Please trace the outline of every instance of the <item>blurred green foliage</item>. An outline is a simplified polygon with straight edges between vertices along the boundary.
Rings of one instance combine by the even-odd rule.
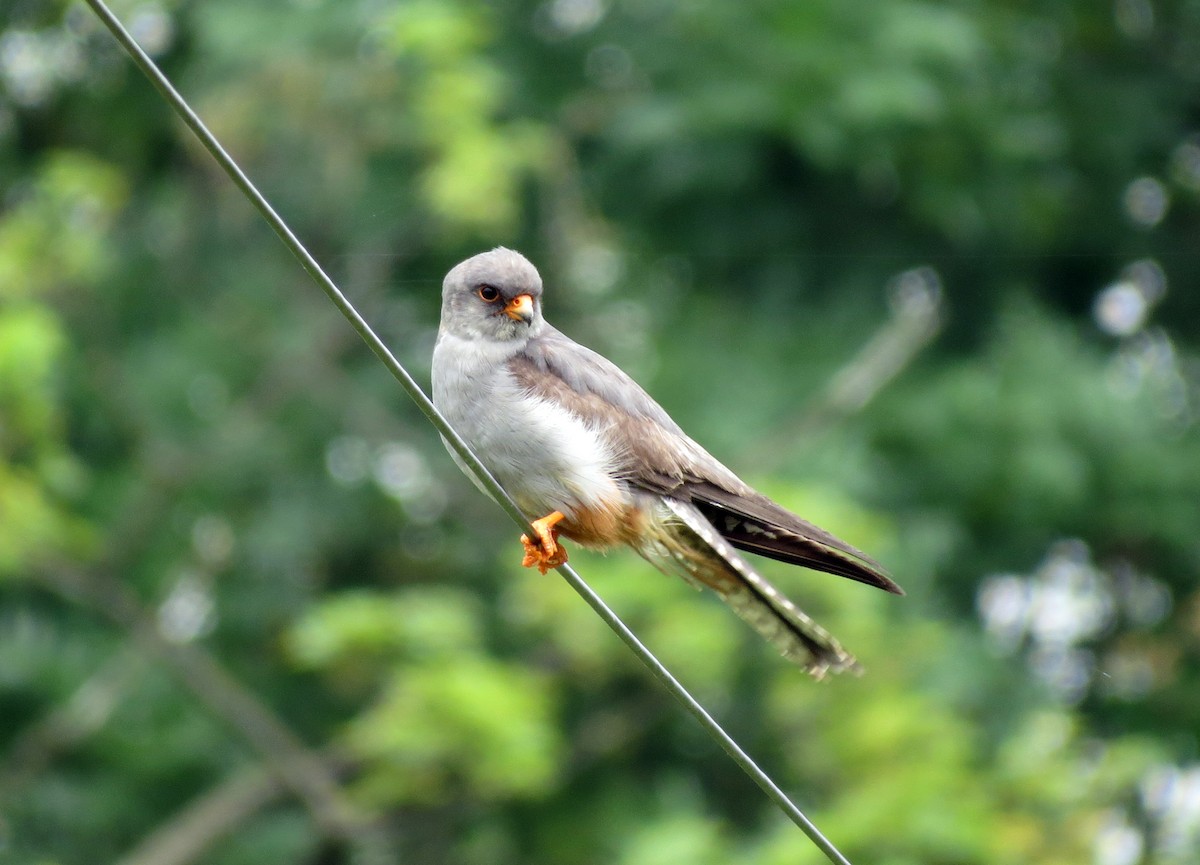
[[[1200,446],[1197,431],[1200,332],[1200,7],[1189,0],[1051,4],[619,2],[613,0],[189,3],[116,4],[116,9],[412,371],[427,375],[442,273],[463,257],[501,242],[522,249],[543,269],[550,319],[632,371],[696,437],[765,492],[884,559],[910,594],[904,600],[766,562],[762,568],[860,656],[868,675],[814,684],[774,655],[721,606],[622,553],[571,560],[853,861],[892,865],[1193,863],[1200,854]],[[83,6],[47,0],[9,0],[0,32],[0,856],[15,863],[443,862],[448,863],[818,863],[822,855],[768,803],[559,579],[520,570],[511,526],[457,473],[434,434]]]

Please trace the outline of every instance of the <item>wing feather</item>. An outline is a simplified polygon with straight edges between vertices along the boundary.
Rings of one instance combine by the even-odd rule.
[[[882,567],[854,547],[796,515],[754,490],[685,434],[653,398],[616,365],[549,326],[508,363],[511,375],[533,394],[558,402],[596,428],[603,429],[612,446],[620,478],[632,487],[695,506],[713,528],[737,549],[851,579],[897,594],[904,593]]]
[[[881,566],[862,552],[828,532],[801,518],[759,493],[733,495],[729,491],[711,483],[702,482],[689,485],[692,501],[725,538],[737,549],[854,580],[900,595],[905,594]]]

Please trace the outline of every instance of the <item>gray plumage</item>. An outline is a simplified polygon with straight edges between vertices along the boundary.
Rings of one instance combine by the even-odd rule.
[[[534,266],[515,251],[499,248],[468,259],[451,270],[444,281],[441,325],[433,359],[433,401],[531,519],[557,511],[564,515],[556,530],[586,546],[602,547],[624,542],[661,570],[714,589],[728,605],[780,651],[815,675],[857,668],[854,659],[836,641],[752,569],[738,549],[854,579],[896,593],[903,593],[880,566],[856,549],[756,492],[692,440],[642,388],[604,357],[576,343],[548,324],[541,315],[542,282]]]

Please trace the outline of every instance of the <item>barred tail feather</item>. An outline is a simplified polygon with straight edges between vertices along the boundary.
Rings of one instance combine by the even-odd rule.
[[[768,582],[759,577],[755,582],[747,582],[720,594],[723,600],[735,613],[752,627],[785,658],[801,666],[808,673],[819,679],[830,673],[851,672],[859,674],[861,669],[854,657],[841,646],[836,639],[784,597]]]
[[[660,570],[682,576],[694,583],[712,588],[736,614],[752,627],[784,656],[818,679],[830,672],[861,672],[854,658],[829,634],[755,571],[694,506],[674,499],[662,499],[667,512],[657,515],[648,542],[638,551]]]

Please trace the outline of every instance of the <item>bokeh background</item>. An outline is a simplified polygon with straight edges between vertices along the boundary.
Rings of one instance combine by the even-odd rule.
[[[714,599],[661,576],[630,554],[572,555],[579,569],[851,858],[880,865],[1184,865],[1200,861],[1200,291],[1200,4],[1192,0],[1017,2],[629,0],[413,0],[121,2],[114,7],[418,379],[427,382],[442,274],[462,257],[504,243],[541,266],[551,321],[630,370],[698,440],[767,493],[881,558],[910,593],[903,599],[768,561],[762,568],[861,657],[867,675],[815,684],[780,659]],[[236,863],[817,863],[822,857],[753,787],[559,578],[522,571],[512,525],[459,474],[422,417],[81,3],[0,0],[0,861],[46,865]]]

